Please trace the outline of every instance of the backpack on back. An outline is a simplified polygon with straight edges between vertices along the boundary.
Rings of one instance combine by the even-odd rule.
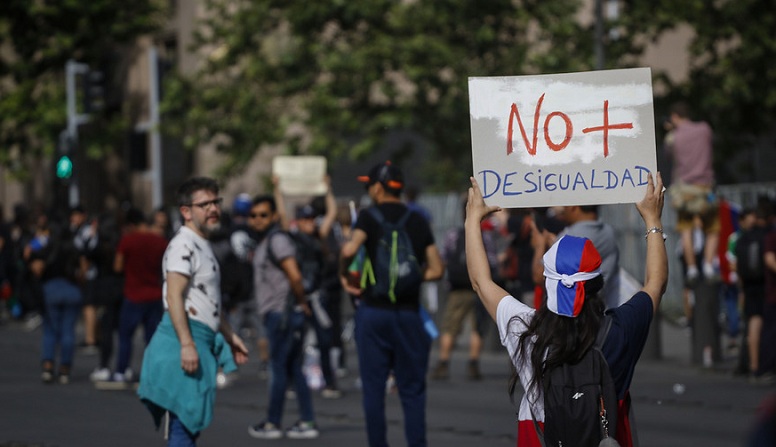
[[[406,224],[412,211],[408,209],[405,213],[396,223],[388,222],[376,206],[367,209],[380,226],[382,231],[377,247],[375,259],[366,258],[361,279],[361,287],[371,286],[373,296],[377,298],[385,297],[395,304],[398,296],[407,295],[418,295],[423,278],[421,267],[415,255],[411,240],[406,230]]]
[[[556,446],[595,447],[601,445],[618,445],[614,439],[616,433],[618,400],[613,380],[607,363],[600,349],[611,325],[611,316],[606,316],[603,320],[596,342],[587,352],[578,363],[560,365],[545,373],[542,381],[545,416],[544,423],[543,446]],[[537,425],[537,433],[541,434]]]
[[[445,254],[446,269],[447,277],[453,290],[464,289],[471,289],[472,285],[470,280],[466,263],[465,242],[465,231],[463,227],[456,231],[456,237],[454,250]]]
[[[276,230],[266,237],[274,237],[276,234],[283,233],[289,236],[295,247],[295,258],[302,277],[302,281],[305,293],[309,294],[319,289],[322,281],[323,261],[323,255],[319,241],[311,236],[301,232],[289,232],[280,230]],[[271,239],[268,242],[268,256],[272,263],[279,267],[280,263],[272,251]]]
[[[765,275],[765,269],[763,256],[764,243],[766,235],[766,229],[755,227],[749,230],[742,232],[735,245],[736,265],[736,270],[738,275],[742,280],[750,282],[760,282],[764,281]]]

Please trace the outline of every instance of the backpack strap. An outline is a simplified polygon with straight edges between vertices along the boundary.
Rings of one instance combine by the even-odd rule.
[[[292,237],[291,235],[282,230],[275,228],[268,233],[266,237],[267,239],[267,256],[270,261],[274,265],[280,269],[280,260],[278,260],[275,254],[272,249],[272,239],[275,235],[286,233],[290,239]]]

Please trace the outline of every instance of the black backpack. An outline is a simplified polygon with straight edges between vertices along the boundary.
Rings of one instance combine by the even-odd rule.
[[[371,287],[371,293],[373,297],[380,299],[387,298],[390,302],[395,304],[398,296],[413,296],[418,294],[423,280],[421,267],[415,255],[411,240],[406,230],[406,224],[412,212],[409,208],[402,217],[395,223],[387,222],[381,212],[376,207],[372,207],[368,209],[381,228],[381,235],[379,240],[375,259],[366,257],[361,278],[361,288]]]
[[[456,290],[463,289],[471,289],[472,285],[470,280],[466,263],[465,242],[465,229],[461,228],[456,231],[456,239],[453,251],[445,254],[446,270],[448,279],[452,289]]]
[[[280,233],[286,234],[295,245],[295,256],[302,278],[305,294],[309,294],[314,292],[319,289],[321,285],[324,260],[320,242],[311,236],[301,232],[290,232],[279,230],[275,230],[267,236],[269,239]],[[269,258],[273,264],[280,267],[280,263],[272,251],[272,240],[270,239],[268,243],[267,253]]]
[[[739,277],[744,281],[756,283],[763,282],[765,277],[765,269],[763,255],[763,251],[766,234],[766,229],[759,227],[754,227],[749,230],[742,232],[735,244],[736,266],[736,270]]]
[[[545,373],[542,381],[545,415],[543,436],[537,425],[537,431],[543,446],[554,446],[595,447],[601,445],[618,445],[614,439],[616,431],[618,400],[613,380],[607,363],[600,348],[611,326],[611,316],[605,316],[595,344],[586,353],[578,363],[560,365]]]

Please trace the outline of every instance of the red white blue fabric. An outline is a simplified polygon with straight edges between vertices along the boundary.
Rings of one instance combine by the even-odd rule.
[[[584,285],[586,281],[594,278],[600,274],[601,257],[591,241],[586,238],[564,235],[543,256],[545,283],[547,294],[547,306],[553,312],[561,316],[576,317],[580,312],[584,303],[585,297]]]

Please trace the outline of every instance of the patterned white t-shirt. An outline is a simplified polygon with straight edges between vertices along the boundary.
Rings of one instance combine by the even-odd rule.
[[[209,241],[199,235],[188,227],[182,226],[167,246],[162,265],[165,281],[163,286],[164,306],[166,311],[169,306],[167,300],[167,272],[174,272],[180,273],[190,278],[188,286],[184,293],[184,306],[189,318],[204,323],[212,329],[217,332],[220,322],[221,302],[219,265],[213,252]]]

